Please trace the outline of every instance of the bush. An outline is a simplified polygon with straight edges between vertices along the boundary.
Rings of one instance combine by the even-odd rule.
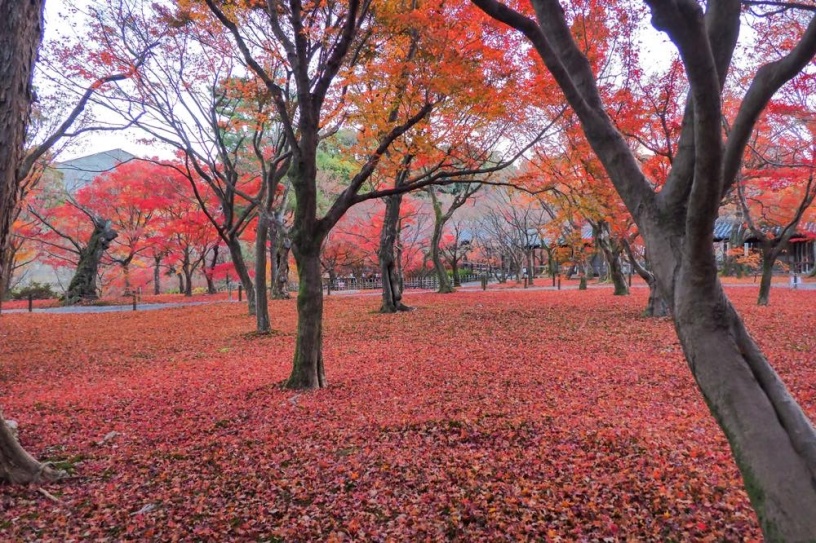
[[[29,295],[35,300],[50,299],[54,299],[59,297],[59,294],[53,291],[51,284],[42,284],[37,282],[33,282],[27,286],[11,291],[11,298],[14,300],[21,300],[28,299]]]

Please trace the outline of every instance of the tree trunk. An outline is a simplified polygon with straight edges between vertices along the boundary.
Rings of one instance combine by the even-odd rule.
[[[620,258],[620,251],[616,251],[608,253],[604,252],[607,259],[609,274],[613,282],[614,288],[614,295],[629,295],[629,290],[625,275],[623,273]]]
[[[255,263],[256,331],[259,334],[267,334],[271,333],[271,327],[268,306],[266,278],[267,250],[267,240],[268,230],[265,217],[259,215],[256,231],[255,250]]]
[[[241,249],[240,242],[237,238],[231,238],[227,244],[228,249],[236,272],[246,294],[249,314],[254,316],[256,311],[255,305],[256,301],[254,291],[253,283],[248,271]]]
[[[578,290],[587,290],[588,287],[587,282],[587,268],[589,267],[584,261],[576,266],[576,269],[579,275],[579,283]]]
[[[763,306],[769,305],[769,299],[772,282],[773,268],[779,253],[780,252],[769,247],[762,247],[762,272],[758,300],[757,304]]]
[[[710,409],[728,438],[736,463],[742,474],[746,489],[768,541],[809,541],[816,533],[816,435],[811,424],[753,341],[717,281],[714,292],[704,288],[693,274],[681,272],[675,294],[675,326],[692,372]]]
[[[532,286],[534,283],[535,272],[534,269],[534,260],[533,249],[528,249],[526,254],[527,266],[527,275],[528,285]]]
[[[655,317],[664,317],[670,315],[670,307],[660,290],[655,275],[650,271],[639,263],[636,258],[628,240],[624,239],[622,242],[623,248],[626,253],[629,260],[630,264],[635,271],[647,284],[649,288],[649,297],[646,308],[644,312],[644,316]]]
[[[0,268],[6,270],[4,276],[0,271],[0,277],[4,278],[3,283],[0,283],[0,305],[3,299],[10,291],[14,280],[15,268],[14,264],[19,245],[10,242],[7,246],[5,254],[5,262],[0,263]]]
[[[593,224],[593,228],[597,245],[601,250],[607,265],[608,274],[612,281],[614,286],[614,295],[628,295],[629,291],[626,279],[622,271],[621,256],[623,249],[620,242],[612,238],[609,225],[606,221],[601,221],[596,224]]]
[[[39,0],[18,1],[0,0],[0,95],[0,285],[8,285],[11,269],[6,252],[11,240],[11,230],[19,197],[18,168],[22,161],[26,127],[33,95],[31,79],[42,34],[42,18],[43,2]],[[7,426],[0,409],[0,480],[12,483],[27,483],[58,478],[61,474],[38,462],[21,447]]]
[[[179,294],[183,294],[185,291],[185,286],[184,277],[181,271],[180,271],[176,273],[176,274],[178,282],[178,288]]]
[[[461,287],[461,279],[459,275],[458,258],[455,257],[450,260],[451,269],[452,273],[453,287]]]
[[[184,280],[185,278],[184,285],[184,297],[192,297],[192,275],[193,277],[192,269],[188,266],[183,268]]]
[[[60,470],[55,470],[47,465],[37,461],[21,446],[4,419],[0,409],[0,480],[12,484],[26,484],[53,481],[65,476],[67,474]]]
[[[644,316],[651,317],[665,317],[670,315],[669,305],[667,304],[665,299],[661,294],[656,281],[652,275],[650,278],[646,279],[649,289],[649,296],[646,309],[644,311]]]
[[[129,263],[123,263],[122,267],[124,282],[124,287],[123,296],[131,296],[132,294],[131,290],[130,275]]]
[[[434,268],[439,284],[437,293],[451,293],[455,291],[452,286],[446,270],[442,261],[439,245],[440,243],[444,224],[437,221],[434,226],[431,244],[431,255]]]
[[[322,352],[322,324],[323,304],[322,281],[320,258],[320,242],[315,242],[309,245],[296,243],[293,248],[297,265],[299,281],[299,289],[297,300],[298,323],[293,367],[292,372],[285,385],[289,389],[311,389],[324,388],[326,384]]]
[[[159,255],[154,256],[153,279],[153,291],[154,295],[159,295],[161,292],[160,267],[162,257],[163,256]]]
[[[216,244],[212,250],[212,256],[208,271],[206,268],[206,263],[204,264],[205,268],[205,278],[207,285],[207,293],[211,295],[217,294],[217,290],[214,279],[214,268],[216,267],[219,254],[219,245]]]
[[[400,209],[403,195],[394,195],[385,198],[386,208],[379,244],[378,255],[382,280],[382,302],[379,312],[384,313],[394,313],[400,311],[407,311],[412,308],[402,303],[402,283],[400,275],[400,267],[396,251],[399,240],[399,231]]]
[[[81,301],[94,299],[98,298],[97,285],[97,278],[100,261],[104,253],[108,248],[113,240],[117,237],[117,233],[111,227],[110,221],[94,218],[94,229],[87,244],[80,252],[80,258],[74,275],[62,299],[64,305],[73,305]]]
[[[290,299],[289,286],[289,252],[291,248],[291,242],[286,233],[283,229],[279,229],[276,235],[273,273],[272,292],[272,299]]]

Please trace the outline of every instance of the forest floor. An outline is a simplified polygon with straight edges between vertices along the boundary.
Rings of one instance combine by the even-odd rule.
[[[607,288],[584,291],[510,291],[407,294],[413,313],[377,315],[378,299],[367,296],[327,297],[324,354],[329,388],[302,394],[279,388],[290,369],[296,327],[294,300],[270,303],[275,334],[257,337],[244,305],[227,303],[153,311],[104,314],[11,314],[0,317],[0,401],[6,417],[19,421],[21,442],[38,457],[70,471],[72,478],[42,487],[0,487],[0,541],[140,540],[387,541],[653,540],[756,541],[761,535],[725,441],[696,389],[669,319],[642,318],[647,289],[635,289],[630,297],[613,297]],[[816,291],[773,290],[770,307],[756,307],[754,289],[727,290],[780,374],[811,417],[816,417]]]

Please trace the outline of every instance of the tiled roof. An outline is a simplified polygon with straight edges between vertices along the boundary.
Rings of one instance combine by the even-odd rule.
[[[719,218],[715,221],[714,230],[714,241],[721,241],[730,240],[735,233],[740,234],[746,239],[750,239],[753,237],[747,232],[743,234],[744,227],[739,222],[734,219],[726,218]],[[812,237],[816,236],[816,223],[812,222],[808,222],[799,224],[794,237]],[[781,226],[773,229],[774,236],[780,234],[782,229]]]

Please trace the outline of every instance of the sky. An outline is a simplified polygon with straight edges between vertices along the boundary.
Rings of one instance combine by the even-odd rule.
[[[58,157],[57,161],[64,161],[100,152],[116,149],[121,149],[140,157],[149,157],[170,158],[172,152],[167,148],[138,141],[145,134],[136,129],[118,131],[111,131],[83,134],[68,144]],[[50,0],[45,3],[45,18],[44,43],[64,37],[71,38],[81,37],[84,30],[86,18],[83,14],[88,7],[98,2],[91,0]],[[116,122],[115,116],[99,107],[90,110],[97,116],[108,122]]]
[[[84,134],[66,146],[60,154],[57,160],[62,161],[114,149],[122,149],[137,156],[167,158],[172,157],[172,152],[167,146],[153,145],[138,140],[145,135],[137,129]],[[44,43],[54,40],[81,40],[85,30],[87,16],[83,14],[94,4],[99,4],[98,0],[50,0],[46,2],[45,15],[45,32]],[[644,29],[642,38],[643,42],[642,59],[656,68],[666,65],[674,47],[663,34],[658,33],[649,27]],[[112,123],[116,122],[115,116],[99,107],[89,106],[94,115],[106,122]],[[39,85],[48,85],[41,80]]]

